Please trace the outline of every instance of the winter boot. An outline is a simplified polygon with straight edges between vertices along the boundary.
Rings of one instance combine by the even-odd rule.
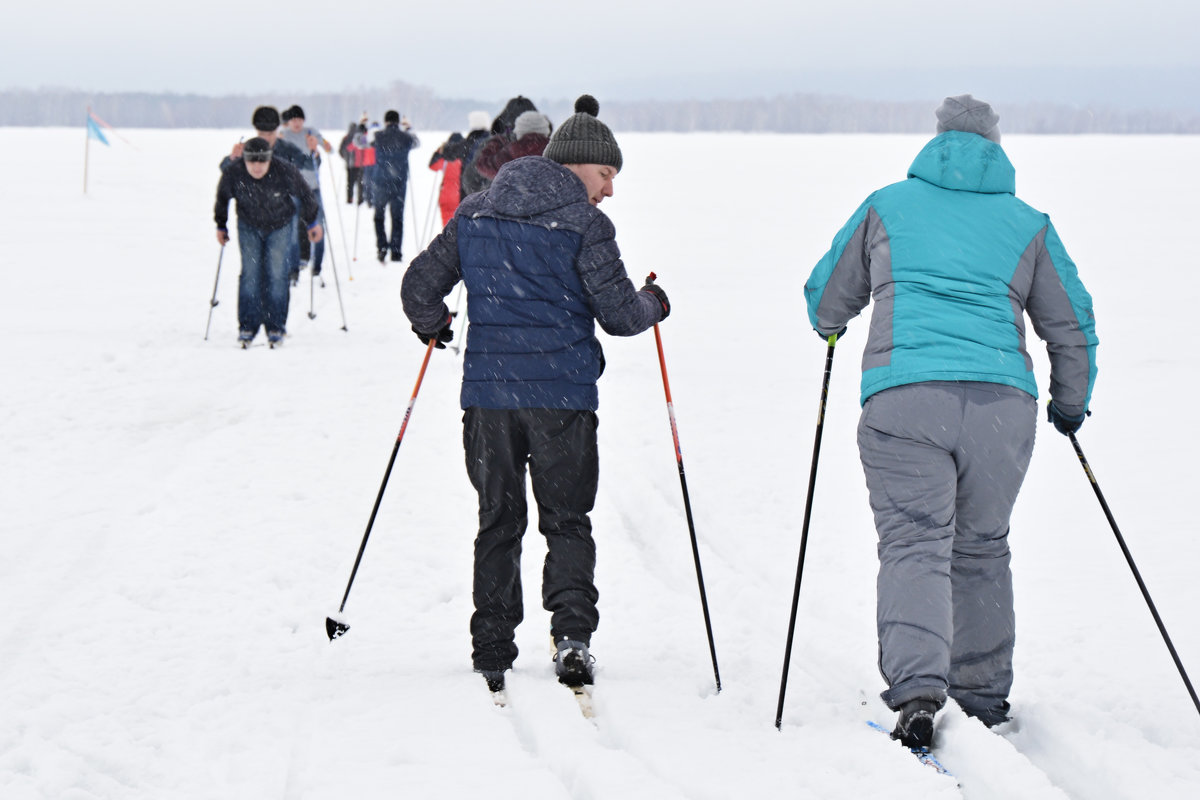
[[[495,693],[505,690],[505,673],[501,670],[489,670],[477,669],[475,671],[483,676],[487,684],[489,691]]]
[[[894,739],[899,740],[904,746],[914,749],[928,749],[932,743],[934,724],[934,716],[939,706],[935,702],[922,699],[908,701],[899,709],[900,715],[895,729],[890,736]]]
[[[575,640],[563,640],[556,643],[557,651],[554,657],[556,674],[560,683],[572,687],[593,684],[593,667],[595,659],[590,655],[588,646],[581,641]]]

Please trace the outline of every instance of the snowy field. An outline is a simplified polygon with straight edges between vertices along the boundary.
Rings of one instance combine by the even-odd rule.
[[[656,271],[674,306],[662,330],[724,687],[716,693],[653,336],[603,340],[609,365],[601,384],[601,488],[594,517],[601,598],[594,725],[554,681],[538,588],[544,547],[535,529],[526,537],[526,613],[508,709],[495,708],[471,667],[468,630],[475,500],[462,463],[458,360],[448,349],[433,356],[345,612],[352,630],[330,644],[323,623],[337,609],[424,353],[400,311],[401,265],[373,261],[370,217],[343,203],[345,170],[321,168],[335,260],[311,295],[307,271],[293,297],[285,348],[236,348],[237,244],[224,256],[209,340],[203,338],[219,251],[211,222],[218,161],[245,131],[123,131],[109,148],[92,143],[89,192],[82,194],[84,130],[0,129],[6,190],[3,194],[0,516],[4,557],[0,564],[0,797],[10,800],[493,798],[512,800],[778,797],[1081,798],[1193,798],[1200,783],[1200,720],[1069,443],[1045,423],[1012,525],[1018,626],[1013,724],[992,733],[951,706],[940,717],[935,750],[957,777],[941,777],[864,723],[894,721],[880,700],[874,628],[875,538],[854,439],[864,320],[855,321],[837,349],[782,732],[774,724],[825,348],[806,323],[800,287],[836,231],[870,190],[901,178],[927,136],[620,135],[626,166],[607,202],[631,277]],[[1184,663],[1200,680],[1200,530],[1194,506],[1196,335],[1190,304],[1200,291],[1193,236],[1200,179],[1200,138],[1006,137],[1022,199],[1051,214],[1096,303],[1100,373],[1082,445]],[[406,258],[416,253],[436,176],[424,166],[445,133],[427,133],[413,160],[415,209],[406,210]],[[1036,350],[1040,386],[1048,382],[1044,350]]]

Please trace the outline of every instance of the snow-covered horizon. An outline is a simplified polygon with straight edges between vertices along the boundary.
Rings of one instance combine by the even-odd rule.
[[[804,317],[800,287],[838,228],[870,191],[902,177],[926,136],[619,135],[626,165],[606,203],[631,278],[655,271],[674,308],[661,327],[724,690],[716,694],[653,336],[606,338],[600,414],[601,482],[595,515],[600,598],[594,726],[554,681],[539,586],[543,546],[535,529],[525,537],[526,611],[507,709],[496,709],[471,667],[468,625],[475,500],[462,463],[458,361],[450,350],[433,356],[345,611],[352,630],[330,644],[323,620],[337,609],[424,353],[399,310],[401,266],[372,260],[371,217],[345,204],[342,162],[321,169],[337,275],[327,252],[324,287],[294,289],[285,348],[236,348],[236,242],[224,255],[209,341],[203,339],[218,258],[211,213],[220,159],[244,131],[125,131],[107,147],[91,142],[88,194],[82,194],[83,130],[2,128],[0,140],[10,157],[4,196],[3,415],[1,603],[10,615],[0,646],[0,797],[75,800],[149,798],[666,798],[919,796],[945,798],[1186,798],[1200,785],[1200,721],[1068,441],[1044,423],[1012,526],[1018,624],[1013,725],[997,734],[949,707],[939,715],[936,751],[957,778],[940,777],[863,723],[894,721],[880,700],[874,625],[875,536],[854,441],[863,319],[837,345],[782,731],[774,721],[825,349]],[[1196,359],[1187,302],[1199,285],[1189,246],[1200,139],[1186,137],[1009,137],[1020,197],[1051,215],[1095,300],[1100,368],[1091,417],[1078,437],[1184,663],[1200,679],[1199,532],[1190,502],[1197,422],[1186,405]],[[422,132],[422,148],[412,155],[414,208],[405,209],[408,258],[431,207],[434,174],[424,167],[443,134]],[[1040,344],[1033,353],[1043,392],[1048,372]]]

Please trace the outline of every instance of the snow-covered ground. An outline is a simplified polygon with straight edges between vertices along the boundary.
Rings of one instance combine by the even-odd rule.
[[[627,166],[606,204],[632,277],[656,271],[674,306],[662,329],[724,689],[716,694],[653,336],[603,340],[609,364],[601,390],[602,481],[595,515],[602,622],[592,644],[598,663],[594,726],[553,679],[538,585],[543,546],[535,529],[526,537],[527,612],[507,710],[494,707],[469,662],[470,564],[476,510],[462,463],[457,358],[444,350],[433,357],[346,609],[350,633],[330,644],[323,623],[337,609],[424,353],[399,310],[400,265],[373,261],[370,218],[338,203],[323,167],[338,285],[330,259],[309,320],[309,278],[294,293],[286,348],[236,349],[236,245],[225,254],[209,340],[203,338],[218,256],[211,215],[219,159],[244,131],[127,131],[108,148],[92,143],[89,193],[82,194],[83,130],[0,129],[5,159],[2,234],[0,560],[0,798],[154,798],[713,798],[752,797],[1185,798],[1200,786],[1200,721],[1068,441],[1045,424],[1012,525],[1018,620],[1013,726],[997,735],[950,708],[940,716],[936,751],[958,778],[937,776],[864,722],[891,724],[874,661],[874,534],[854,442],[863,320],[838,344],[782,731],[773,727],[825,349],[802,313],[801,284],[837,229],[869,191],[902,177],[925,136],[620,135]],[[1195,321],[1189,309],[1200,288],[1193,241],[1200,148],[1197,138],[1006,137],[1022,198],[1051,214],[1096,301],[1101,373],[1081,442],[1183,660],[1200,679],[1200,527],[1195,520]],[[407,235],[424,226],[435,175],[423,167],[444,134],[428,133],[412,160],[418,223]],[[1045,355],[1034,352],[1044,388]]]

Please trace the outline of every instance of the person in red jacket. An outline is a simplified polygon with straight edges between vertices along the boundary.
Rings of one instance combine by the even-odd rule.
[[[374,167],[375,161],[374,147],[369,144],[366,124],[360,123],[357,128],[357,133],[346,147],[347,151],[351,157],[351,162],[357,171],[360,190],[358,198],[358,204],[362,204],[365,198],[370,206],[371,204],[370,182],[366,180],[368,168]]]
[[[437,148],[429,163],[429,169],[436,171],[443,171],[442,181],[439,193],[439,203],[444,227],[453,216],[461,199],[462,144],[465,140],[459,132],[453,132],[445,143]]]
[[[523,156],[541,155],[549,142],[551,127],[549,119],[544,115],[536,111],[525,111],[518,116],[514,123],[511,140],[501,136],[493,136],[485,145],[475,160],[475,166],[479,173],[490,180],[494,179],[501,166],[510,161]]]

